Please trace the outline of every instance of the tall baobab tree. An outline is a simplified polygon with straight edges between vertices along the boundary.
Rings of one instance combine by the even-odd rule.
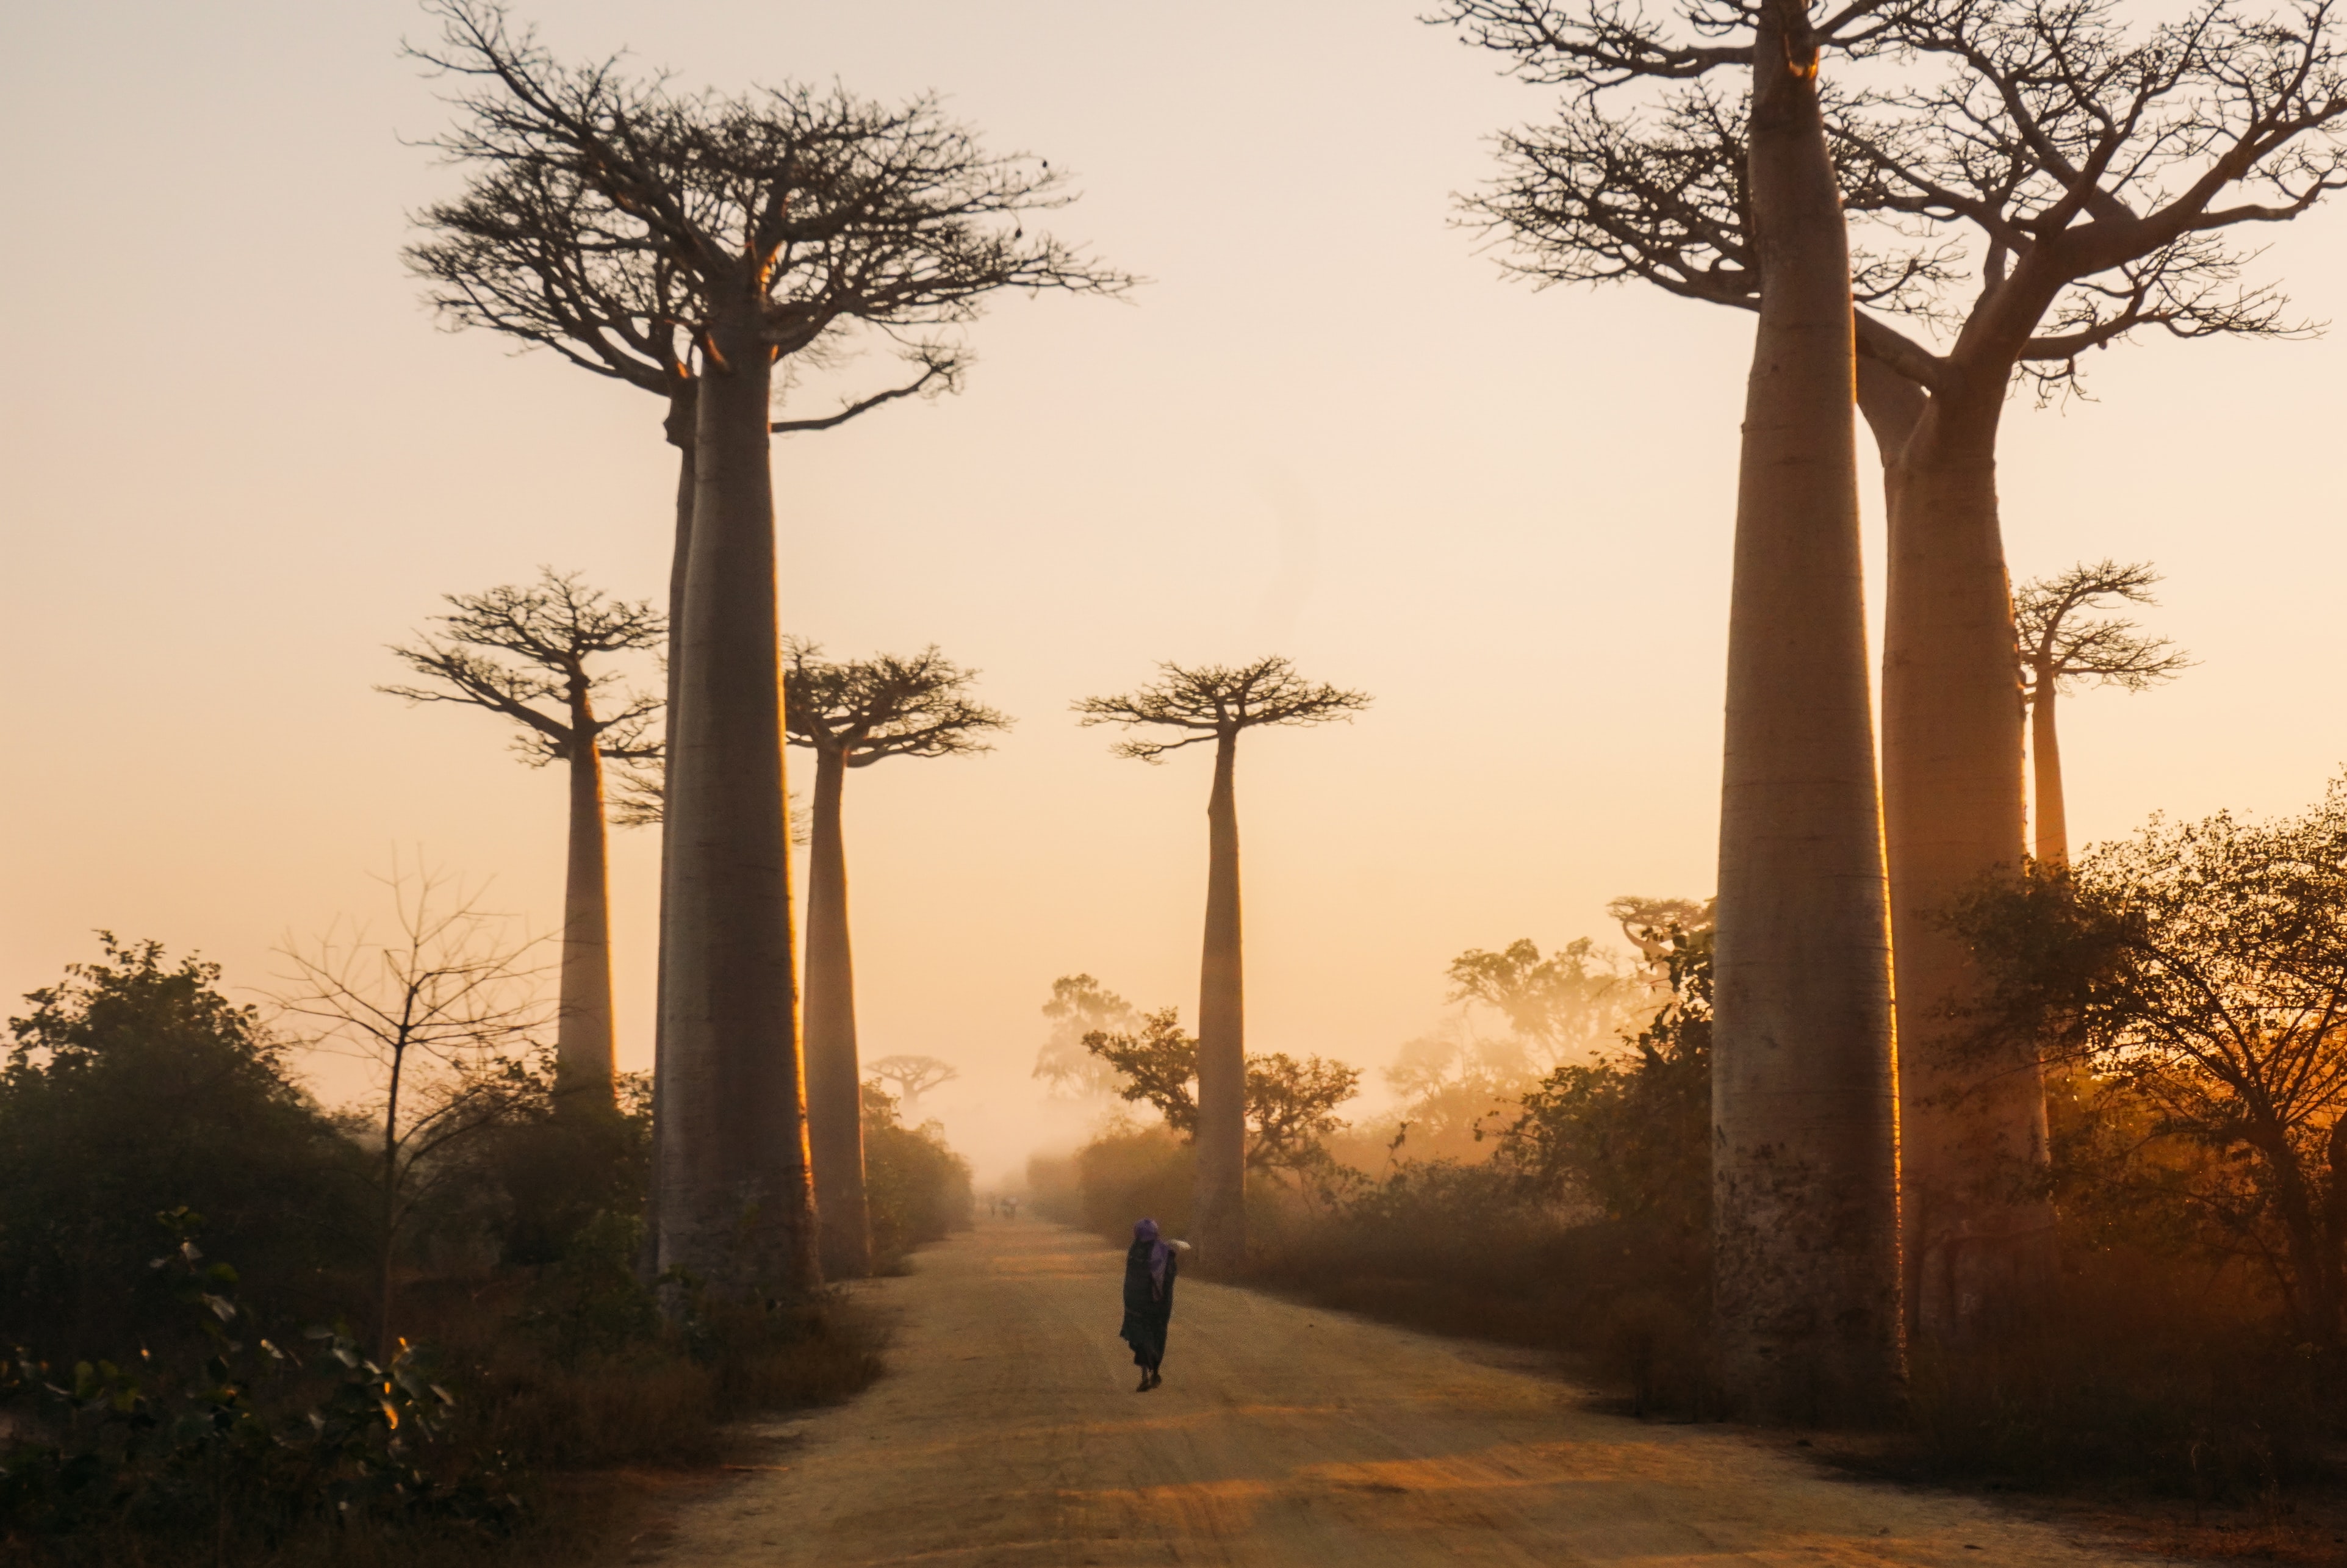
[[[547,191],[575,251],[662,285],[652,359],[692,357],[691,508],[672,638],[663,853],[662,979],[655,1132],[656,1260],[734,1289],[819,1278],[796,1020],[783,753],[781,668],[770,443],[777,380],[846,353],[857,331],[950,360],[947,338],[1002,288],[1114,293],[1129,282],[1050,237],[1027,233],[1023,217],[1071,200],[1059,177],[1033,159],[989,154],[930,97],[897,107],[796,85],[726,97],[629,79],[614,62],[562,66],[487,0],[431,0],[442,38],[415,54],[451,80],[457,125],[431,143],[473,176],[485,196]],[[518,274],[526,284],[563,285],[532,263]]]
[[[794,639],[784,645],[789,665],[784,682],[787,739],[815,753],[806,917],[805,1043],[809,1137],[826,1268],[860,1276],[871,1272],[872,1241],[865,1180],[858,1051],[842,805],[846,774],[892,757],[931,758],[969,754],[991,749],[983,736],[1010,728],[1008,717],[972,700],[967,692],[977,673],[944,658],[934,646],[910,658],[885,655],[844,663],[824,661],[816,645]],[[907,1083],[907,1101],[918,1092]]]
[[[1245,1074],[1242,927],[1235,764],[1237,737],[1247,729],[1277,725],[1307,726],[1349,719],[1371,702],[1367,693],[1304,681],[1286,657],[1271,656],[1240,666],[1160,664],[1163,680],[1130,693],[1081,699],[1073,705],[1083,724],[1177,731],[1181,739],[1134,737],[1116,744],[1115,754],[1156,764],[1170,752],[1210,741],[1216,750],[1209,804],[1210,860],[1202,962],[1196,1063],[1198,1126],[1194,1222],[1204,1266],[1227,1276],[1245,1265]]]
[[[2347,108],[2333,15],[2319,5],[2266,17],[2238,0],[2202,0],[2180,21],[2143,25],[2093,0],[1924,0],[1844,13],[1881,47],[1902,51],[1898,87],[1841,88],[1824,108],[1846,207],[1863,226],[1855,261],[1858,399],[1881,455],[1890,527],[1883,686],[1882,787],[1895,942],[1908,1300],[1922,1333],[1951,1342],[2025,1309],[2050,1261],[2050,1211],[2020,1184],[1979,1178],[1983,1168],[2044,1157],[2044,1102],[2037,1068],[2020,1041],[1994,1059],[1964,1043],[1952,1020],[1972,983],[1967,956],[1943,917],[1963,889],[2021,859],[2024,825],[2021,713],[1993,460],[2003,406],[2017,380],[2056,396],[2076,381],[2081,355],[2134,334],[2288,336],[2297,333],[2275,291],[2242,280],[2252,251],[2227,234],[2295,218],[2347,179],[2340,136]],[[1501,179],[1470,206],[1514,244],[1512,267],[1538,284],[1636,279],[1686,298],[1760,310],[1767,268],[1750,225],[1749,104],[1690,70],[1642,122],[1605,117],[1575,99],[1557,122],[1505,138]],[[1491,2],[1491,8],[1531,15],[1546,5]]]
[[[1865,54],[1881,28],[1865,3],[1815,22],[1802,0],[1686,0],[1674,20],[1600,0],[1450,0],[1443,11],[1472,44],[1500,51],[1520,78],[1567,87],[1567,125],[1601,148],[1633,146],[1657,102],[1719,99],[1721,76],[1742,71],[1749,99],[1737,156],[1722,169],[1748,216],[1750,268],[1762,278],[1741,447],[1731,597],[1717,916],[1713,1120],[1715,1307],[1732,1398],[1767,1418],[1840,1419],[1880,1411],[1896,1386],[1901,1357],[1889,934],[1863,620],[1852,386],[1855,356],[1850,255],[1818,85],[1823,53]]]
[[[611,995],[610,928],[603,762],[656,761],[662,747],[651,727],[660,699],[621,691],[611,712],[598,713],[598,698],[612,694],[620,677],[590,667],[603,656],[658,647],[665,628],[651,603],[615,600],[581,584],[578,574],[546,570],[535,584],[445,596],[452,612],[433,618],[440,631],[391,651],[427,684],[382,686],[376,690],[416,702],[456,702],[495,712],[521,727],[514,746],[532,767],[564,762],[569,778],[568,853],[557,1034],[557,1108],[614,1110],[615,1045]]]
[[[2107,559],[2026,584],[2015,595],[2015,616],[2020,669],[2030,705],[2035,857],[2045,865],[2066,865],[2068,857],[2065,808],[2055,714],[2062,685],[2116,685],[2135,692],[2171,679],[2192,662],[2170,640],[2146,635],[2129,619],[2083,616],[2114,600],[2155,607],[2150,590],[2161,579],[2149,563],[2119,563]]]

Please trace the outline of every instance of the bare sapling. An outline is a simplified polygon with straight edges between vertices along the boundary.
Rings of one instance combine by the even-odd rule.
[[[1201,1267],[1228,1276],[1245,1268],[1246,1069],[1238,826],[1235,789],[1235,745],[1247,729],[1282,725],[1317,725],[1350,718],[1371,702],[1367,693],[1303,681],[1288,660],[1274,655],[1242,666],[1160,664],[1161,681],[1130,693],[1081,699],[1074,705],[1081,724],[1176,732],[1178,740],[1139,735],[1116,744],[1115,754],[1156,764],[1170,752],[1205,742],[1214,744],[1214,766],[1208,806],[1210,858],[1201,974],[1197,1048],[1197,1155],[1194,1227]]]
[[[414,702],[454,702],[494,712],[521,727],[515,748],[532,767],[564,763],[569,779],[568,850],[556,1053],[558,1113],[615,1112],[616,1040],[613,1018],[604,762],[657,763],[661,744],[651,728],[661,700],[624,690],[611,672],[591,667],[606,656],[657,648],[664,629],[650,603],[615,600],[582,585],[578,575],[545,570],[536,584],[446,596],[452,612],[434,618],[439,632],[391,651],[428,684],[378,687]],[[600,712],[599,699],[617,698]]]
[[[338,922],[312,942],[287,940],[279,952],[289,965],[276,1010],[323,1051],[353,1057],[374,1069],[377,1112],[376,1359],[389,1366],[398,1345],[396,1296],[400,1252],[418,1208],[466,1173],[462,1156],[470,1140],[528,1112],[543,1093],[523,1059],[541,1040],[548,1012],[542,997],[543,948],[510,917],[485,908],[480,893],[433,870],[395,866],[383,880],[393,902],[393,929],[378,941],[364,922]]]

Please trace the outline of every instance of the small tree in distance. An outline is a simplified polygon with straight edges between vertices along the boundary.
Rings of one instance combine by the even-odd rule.
[[[915,1106],[927,1092],[959,1077],[958,1069],[930,1055],[899,1054],[876,1060],[865,1070],[867,1077],[881,1083],[895,1083],[897,1097],[907,1110]]]
[[[664,628],[650,603],[614,600],[582,586],[578,576],[546,569],[536,585],[496,587],[481,594],[446,596],[453,613],[436,618],[443,633],[391,651],[430,684],[377,687],[413,702],[456,702],[496,712],[522,727],[515,747],[532,767],[562,761],[569,773],[568,852],[557,1057],[559,1105],[613,1109],[615,1061],[603,761],[657,762],[662,751],[650,723],[663,704],[656,698],[623,692],[615,711],[598,713],[598,698],[614,691],[615,678],[590,666],[602,656],[658,647]]]
[[[1247,1057],[1245,1071],[1243,1171],[1309,1170],[1327,1163],[1321,1141],[1347,1124],[1334,1113],[1337,1107],[1356,1095],[1361,1073],[1358,1069],[1317,1056],[1297,1059],[1277,1052]],[[1116,1072],[1122,1099],[1153,1105],[1174,1132],[1195,1141],[1204,1126],[1197,1092],[1200,1041],[1181,1030],[1176,1008],[1143,1014],[1138,1030],[1088,1033],[1083,1046]]]
[[[1216,748],[1209,804],[1210,856],[1197,1044],[1199,1128],[1194,1208],[1203,1264],[1225,1273],[1245,1267],[1246,1239],[1244,1191],[1245,1108],[1243,961],[1238,834],[1234,780],[1236,738],[1246,729],[1276,725],[1317,725],[1349,718],[1370,704],[1366,693],[1304,681],[1285,657],[1271,656],[1239,667],[1161,665],[1162,681],[1130,693],[1082,699],[1074,704],[1082,725],[1116,724],[1132,729],[1176,731],[1181,739],[1130,738],[1114,747],[1115,754],[1155,764],[1174,750],[1210,741]]]
[[[2019,660],[2031,709],[2031,745],[2035,807],[2034,855],[2039,861],[2057,866],[2067,862],[2066,814],[2055,718],[2056,700],[2064,685],[2116,685],[2133,692],[2172,679],[2193,661],[2169,641],[2143,634],[2132,620],[2113,617],[2081,619],[2081,614],[2112,600],[2149,606],[2157,604],[2148,590],[2161,579],[2149,563],[2118,563],[2107,559],[2026,584],[2014,596]]]
[[[983,736],[1008,729],[1011,721],[967,694],[977,673],[944,658],[934,646],[913,657],[885,655],[844,663],[822,660],[817,645],[794,638],[786,641],[785,715],[788,740],[816,753],[806,908],[805,1041],[808,1132],[827,1267],[859,1275],[870,1272],[873,1247],[864,1176],[861,1097],[843,821],[846,773],[893,757],[931,758],[973,754],[991,748]]]
[[[1081,1099],[1115,1096],[1120,1081],[1116,1071],[1086,1048],[1085,1038],[1094,1032],[1129,1031],[1138,1025],[1141,1015],[1124,998],[1105,989],[1093,976],[1085,973],[1060,977],[1053,981],[1051,999],[1040,1009],[1052,1023],[1051,1033],[1039,1051],[1031,1076],[1047,1081],[1053,1096]]]

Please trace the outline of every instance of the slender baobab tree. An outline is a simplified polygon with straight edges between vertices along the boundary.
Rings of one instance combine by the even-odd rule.
[[[819,1277],[793,966],[770,440],[777,381],[846,352],[857,330],[950,360],[944,340],[1002,288],[1116,292],[1128,282],[1049,237],[1026,235],[1021,216],[1071,200],[1047,165],[988,153],[930,97],[895,107],[798,85],[727,97],[629,79],[614,62],[562,66],[487,0],[431,0],[443,36],[416,55],[453,81],[457,126],[432,143],[480,182],[487,198],[545,191],[576,251],[663,285],[652,360],[692,358],[691,508],[671,644],[655,1167],[657,1261],[733,1288]],[[533,264],[518,274],[528,287],[549,276]]]
[[[1950,1021],[1971,984],[1967,957],[1944,919],[1960,891],[2021,859],[2024,828],[2022,726],[1993,460],[2003,406],[2016,380],[2056,396],[2076,381],[2081,355],[2146,330],[2180,337],[2294,335],[2279,294],[2241,277],[2252,251],[2227,233],[2295,218],[2347,179],[2340,137],[2347,110],[2335,26],[2321,5],[2264,14],[2240,0],[2203,0],[2179,21],[2143,24],[2093,0],[1925,0],[1841,13],[1902,59],[1895,86],[1842,87],[1824,108],[1846,207],[1863,225],[1851,274],[1859,305],[1856,392],[1882,459],[1890,527],[1883,687],[1883,798],[1895,942],[1909,1306],[1927,1336],[1961,1340],[1983,1320],[2024,1312],[2050,1262],[2050,1211],[2022,1184],[1980,1173],[2045,1154],[2039,1071],[2019,1040],[2004,1058],[1984,1057]],[[1749,102],[1690,70],[1643,121],[1607,117],[1574,99],[1559,121],[1504,138],[1501,178],[1470,207],[1514,243],[1512,267],[1538,284],[1637,279],[1689,299],[1760,309],[1766,266],[1750,225]],[[1531,16],[1548,5],[1491,2],[1488,9]]]
[[[2063,685],[2114,685],[2136,692],[2172,679],[2193,661],[2169,640],[2147,635],[2129,619],[2084,616],[2113,600],[2156,607],[2150,589],[2162,579],[2149,563],[2120,563],[2106,559],[2024,585],[2015,596],[2015,615],[2020,668],[2031,710],[2030,744],[2035,811],[2034,856],[2040,862],[2057,866],[2068,864],[2066,821],[2055,709]]]
[[[663,632],[661,619],[650,603],[615,600],[582,585],[578,574],[545,570],[537,583],[445,596],[452,612],[433,618],[439,630],[391,651],[426,683],[376,688],[413,702],[455,702],[486,709],[521,726],[514,746],[532,767],[564,762],[569,776],[568,855],[556,1052],[558,1111],[615,1109],[615,1044],[611,994],[610,927],[603,762],[655,762],[661,743],[651,732],[660,699],[621,691],[615,710],[598,714],[598,698],[611,694],[620,677],[589,667],[602,656],[656,648]]]
[[[1010,720],[967,695],[976,673],[946,659],[933,647],[907,659],[886,654],[844,663],[824,661],[816,645],[794,639],[786,642],[786,727],[789,742],[814,750],[816,759],[806,908],[805,1044],[809,1137],[826,1268],[859,1276],[870,1273],[872,1242],[865,1181],[861,1096],[842,806],[846,773],[895,756],[927,758],[969,754],[991,749],[983,736],[1008,729]],[[907,1082],[907,1102],[918,1096]]]
[[[1115,754],[1158,764],[1170,751],[1211,741],[1215,759],[1209,804],[1210,862],[1203,950],[1196,1062],[1198,1122],[1194,1225],[1204,1266],[1226,1276],[1245,1267],[1246,1247],[1245,1200],[1246,1085],[1238,825],[1235,792],[1235,747],[1241,732],[1271,725],[1316,725],[1350,718],[1371,702],[1367,693],[1303,681],[1286,658],[1273,655],[1242,666],[1160,664],[1163,680],[1130,693],[1081,699],[1073,705],[1084,726],[1105,724],[1177,731],[1181,739],[1132,738],[1115,745]]]
[[[1672,24],[1604,1],[1451,0],[1444,10],[1474,44],[1502,52],[1519,77],[1569,88],[1567,123],[1600,146],[1634,145],[1654,104],[1720,97],[1717,77],[1741,68],[1750,86],[1737,159],[1724,168],[1748,215],[1750,268],[1763,279],[1743,430],[1730,617],[1717,917],[1714,1076],[1715,1292],[1722,1354],[1734,1399],[1764,1417],[1844,1419],[1880,1411],[1896,1388],[1901,1352],[1888,922],[1864,632],[1851,381],[1855,358],[1850,253],[1819,101],[1819,67],[1823,52],[1866,53],[1881,28],[1865,3],[1814,22],[1801,0],[1688,0]]]

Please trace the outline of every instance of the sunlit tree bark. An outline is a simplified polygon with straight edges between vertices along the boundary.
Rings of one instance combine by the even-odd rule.
[[[2032,1184],[1983,1174],[2044,1157],[2044,1109],[2036,1065],[2025,1053],[1991,1061],[1959,1046],[1953,1026],[1973,981],[1944,915],[1967,886],[2021,862],[2024,829],[2021,691],[2005,649],[2013,635],[1993,466],[2002,406],[2016,376],[2057,395],[2075,379],[2079,355],[2146,329],[2178,336],[2296,334],[2274,290],[2240,281],[2250,252],[2225,241],[2226,231],[2297,217],[2347,178],[2339,135],[2347,107],[2332,14],[2313,8],[2264,19],[2233,0],[2210,0],[2179,21],[2145,26],[2087,0],[1932,0],[1837,14],[1881,47],[1906,50],[1897,86],[1845,87],[1825,107],[1846,206],[1870,221],[1854,261],[1860,400],[1882,456],[1890,533],[1883,685],[1883,796],[1897,964],[1906,1245],[1911,1308],[1929,1337],[1961,1341],[1989,1319],[2026,1316],[2050,1263],[2050,1214]],[[1539,283],[1637,278],[1683,296],[1754,309],[1763,279],[1747,225],[1747,103],[1694,80],[1635,123],[1571,102],[1560,122],[1505,138],[1502,177],[1472,208],[1519,243],[1512,265]],[[1654,76],[1702,77],[1700,52],[1635,61]],[[1478,0],[1474,11],[1549,12],[1532,1]],[[1942,324],[1954,329],[1943,350],[1925,341]]]
[[[1715,1314],[1730,1396],[1751,1413],[1777,1419],[1868,1419],[1888,1409],[1901,1370],[1895,1107],[1886,897],[1867,666],[1858,526],[1850,254],[1818,93],[1821,49],[1863,47],[1869,6],[1853,6],[1819,30],[1798,0],[1766,0],[1733,10],[1741,42],[1713,10],[1689,15],[1695,43],[1676,42],[1658,23],[1604,5],[1573,10],[1532,0],[1455,0],[1450,9],[1474,42],[1511,54],[1519,75],[1574,88],[1573,133],[1603,149],[1630,144],[1637,121],[1605,109],[1609,89],[1748,67],[1752,98],[1737,137],[1698,144],[1732,189],[1759,310],[1743,431],[1731,601],[1717,935],[1713,1123]]]

